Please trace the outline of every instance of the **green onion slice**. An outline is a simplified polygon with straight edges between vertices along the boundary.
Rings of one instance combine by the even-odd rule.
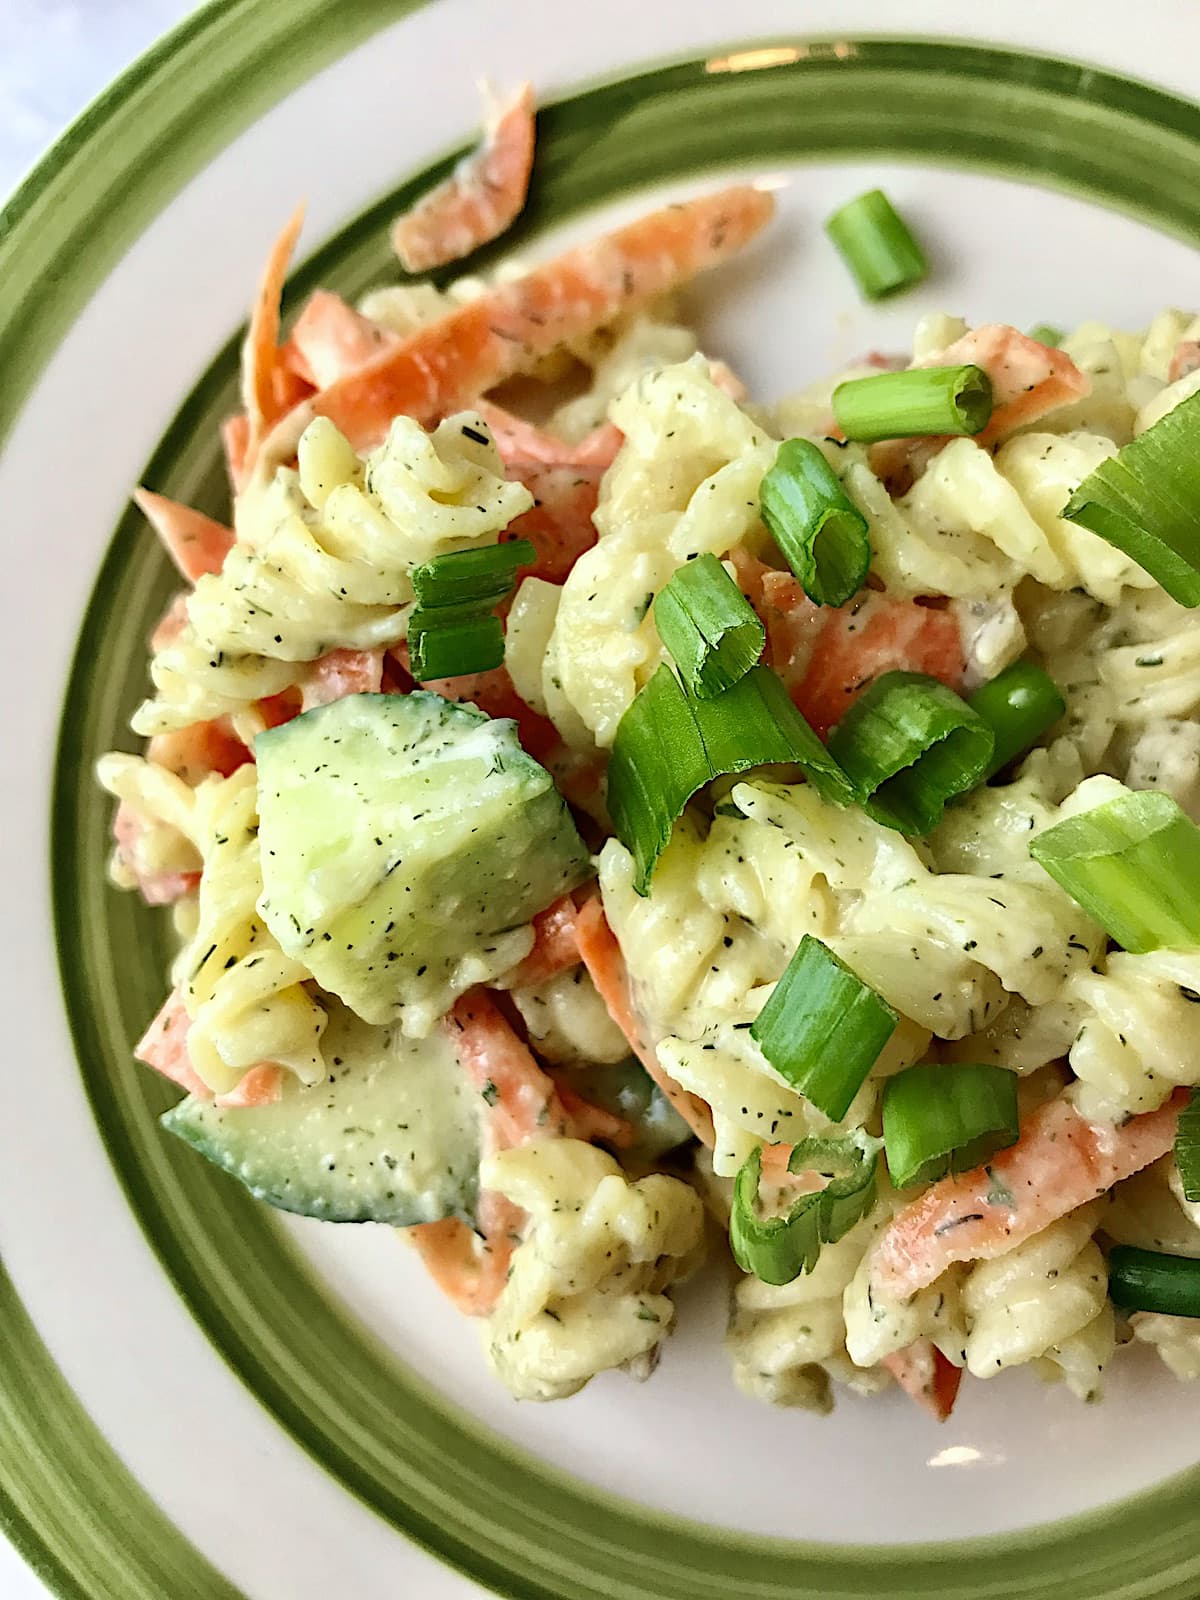
[[[730,1246],[740,1267],[771,1285],[785,1285],[815,1266],[823,1243],[836,1243],[868,1213],[874,1203],[878,1154],[883,1144],[860,1128],[840,1139],[809,1138],[793,1147],[788,1166],[789,1173],[813,1170],[831,1176],[824,1189],[799,1196],[784,1215],[763,1216],[760,1208],[761,1150],[756,1148],[742,1166],[735,1181],[730,1223]]]
[[[850,499],[819,448],[807,439],[791,439],[781,444],[774,464],[763,477],[760,489],[760,511],[764,522],[809,598],[819,605],[841,605],[851,598],[866,580],[871,555],[867,520]]]
[[[1200,1201],[1200,1091],[1192,1089],[1188,1104],[1179,1115],[1174,1153],[1185,1197],[1190,1203]]]
[[[830,736],[828,747],[856,789],[867,810],[878,822],[908,834],[926,834],[938,823],[948,800],[977,786],[985,777],[993,760],[994,736],[989,723],[950,689],[924,674],[897,671],[884,674],[855,701]]]
[[[1109,1293],[1113,1303],[1126,1309],[1155,1312],[1184,1317],[1200,1317],[1200,1260],[1127,1246],[1117,1246],[1112,1249],[1109,1260]]]
[[[511,590],[516,572],[536,559],[535,548],[527,539],[517,539],[508,542],[441,555],[412,569],[412,580],[418,605],[423,610],[453,609],[463,614],[469,611],[484,613],[491,611]]]
[[[1200,605],[1200,395],[1199,391],[1183,400],[1170,412],[1090,473],[1072,495],[1061,515],[1093,531],[1140,565],[1179,603],[1190,608]]]
[[[899,1188],[931,1183],[951,1172],[970,1171],[998,1150],[1013,1145],[1019,1136],[1017,1078],[1013,1072],[993,1064],[947,1063],[915,1065],[886,1080],[883,1098],[883,1130],[888,1167],[893,1183]]]
[[[499,666],[504,660],[504,632],[500,619],[493,615],[458,617],[445,617],[439,612],[425,612],[419,608],[410,617],[408,635],[410,666],[413,677],[420,682],[477,673]]]
[[[878,299],[920,282],[927,275],[928,265],[924,253],[908,227],[881,190],[875,188],[847,203],[829,217],[825,225],[827,233],[868,299]]]
[[[661,640],[674,659],[685,683],[694,695],[708,699],[735,685],[758,660],[765,645],[765,628],[722,564],[711,554],[704,554],[680,567],[654,602],[654,618]]]
[[[794,1088],[834,1122],[841,1120],[898,1023],[897,1013],[818,939],[806,934],[749,1032],[773,1068]]]
[[[608,770],[608,807],[616,835],[635,857],[635,889],[646,895],[657,859],[669,840],[674,823],[693,794],[714,778],[769,764],[796,764],[826,799],[841,805],[852,803],[855,791],[789,697],[781,681],[765,666],[754,667],[731,688],[713,699],[703,700],[687,695],[673,672],[664,663],[634,699],[618,726]]]
[[[1037,342],[1052,348],[1060,348],[1064,335],[1064,330],[1051,324],[1043,323],[1034,326],[1029,332],[1029,338]]]
[[[977,435],[990,419],[993,403],[992,386],[987,374],[977,366],[967,365],[921,368],[879,374],[846,381],[835,388],[832,399],[835,422],[846,439],[867,442],[915,436]]]
[[[986,774],[989,778],[1035,744],[1042,734],[1065,714],[1066,703],[1057,685],[1042,669],[1030,661],[1022,660],[1012,664],[974,693],[967,702],[993,730],[994,752]]]
[[[1154,790],[1128,794],[1050,827],[1031,842],[1030,854],[1106,932],[1124,950],[1142,954],[1160,948],[1194,947],[1200,943],[1200,830],[1169,795]]]

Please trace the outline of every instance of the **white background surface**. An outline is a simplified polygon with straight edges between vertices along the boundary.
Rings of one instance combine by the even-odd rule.
[[[192,9],[191,0],[0,0],[0,198],[1,202],[75,114],[156,37]],[[0,1595],[5,1600],[43,1600],[47,1592],[8,1545],[0,1538]]]

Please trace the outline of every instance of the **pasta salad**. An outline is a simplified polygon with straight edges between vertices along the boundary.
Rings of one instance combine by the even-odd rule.
[[[876,354],[783,400],[761,404],[677,314],[676,291],[747,246],[771,220],[771,194],[748,184],[669,206],[557,258],[448,282],[417,279],[498,236],[521,210],[534,160],[534,104],[529,89],[492,108],[481,148],[392,229],[407,279],[351,304],[318,289],[284,333],[279,300],[302,220],[294,217],[269,255],[243,347],[242,409],[222,429],[233,514],[222,522],[143,487],[135,496],[185,585],[151,638],[149,694],[132,719],[140,748],[104,757],[98,779],[116,799],[112,879],[172,914],[179,939],[166,999],[135,1053],[185,1091],[163,1126],[270,1205],[323,1221],[394,1227],[459,1310],[480,1321],[486,1359],[518,1399],[566,1398],[606,1369],[648,1377],[677,1318],[672,1292],[706,1257],[729,1263],[731,1376],[749,1396],[825,1410],[839,1385],[870,1395],[894,1383],[944,1419],[961,1385],[1027,1362],[1091,1400],[1118,1345],[1146,1343],[1180,1379],[1200,1376],[1200,880],[1200,322],[1169,309],[1136,334],[1088,323],[1069,334],[927,316],[904,355]],[[829,234],[867,296],[897,293],[924,273],[921,246],[878,190],[830,218]]]

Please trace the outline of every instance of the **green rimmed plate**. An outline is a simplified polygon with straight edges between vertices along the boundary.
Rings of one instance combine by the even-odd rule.
[[[23,189],[0,229],[1,498],[20,549],[4,593],[8,738],[4,926],[10,1055],[0,1136],[4,1252],[15,1288],[0,1297],[0,1332],[18,1356],[0,1370],[0,1479],[10,1531],[55,1587],[68,1594],[456,1596],[470,1586],[414,1549],[408,1537],[497,1592],[526,1596],[1192,1595],[1200,1585],[1197,1457],[1174,1384],[1133,1361],[1099,1410],[1017,1378],[979,1387],[941,1432],[895,1401],[842,1403],[832,1422],[757,1408],[733,1391],[723,1365],[719,1286],[691,1291],[665,1365],[645,1390],[609,1376],[562,1407],[516,1408],[489,1384],[472,1330],[442,1305],[388,1232],[282,1225],[158,1134],[153,1117],[169,1094],[128,1060],[128,1045],[157,1003],[167,940],[159,919],[103,887],[105,811],[88,786],[90,761],[121,733],[144,676],[144,637],[171,586],[164,564],[122,499],[135,479],[217,510],[222,490],[211,425],[231,403],[234,333],[266,242],[299,192],[310,197],[309,239],[325,242],[295,276],[295,295],[319,281],[352,295],[388,272],[383,223],[403,197],[396,178],[442,161],[475,121],[473,77],[533,75],[547,98],[534,203],[508,247],[536,252],[645,203],[648,188],[681,192],[730,167],[777,181],[783,217],[771,238],[695,298],[711,344],[771,395],[867,347],[901,341],[918,313],[936,306],[1013,320],[1144,322],[1161,304],[1193,300],[1200,213],[1200,110],[1166,92],[1054,57],[1123,53],[1125,69],[1166,80],[1200,40],[1184,11],[1149,8],[1157,43],[1132,51],[1115,9],[1014,7],[1026,49],[880,37],[892,8],[864,3],[837,13],[847,35],[787,34],[794,7],[755,1],[731,23],[677,6],[612,5],[556,40],[542,5],[514,6],[501,22],[466,4],[363,6],[304,0],[225,0],[201,13],[107,96]],[[864,180],[885,182],[934,247],[930,285],[884,312],[860,308],[816,224]],[[78,1069],[54,988],[55,936]],[[949,6],[930,8],[933,32],[963,31]],[[43,876],[52,859],[54,926]]]

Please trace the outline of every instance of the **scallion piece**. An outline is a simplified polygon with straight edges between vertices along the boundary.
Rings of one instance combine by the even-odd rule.
[[[919,835],[929,832],[939,821],[948,800],[979,785],[992,763],[995,738],[988,723],[956,694],[935,679],[919,673],[889,672],[877,679],[850,708],[829,738],[828,748],[855,787],[864,806],[877,821],[905,833]]]
[[[608,769],[608,808],[617,836],[635,858],[635,890],[646,895],[654,868],[688,799],[714,778],[769,764],[797,764],[826,800],[843,805],[853,802],[854,793],[845,776],[790,699],[781,681],[765,666],[754,667],[730,689],[708,701],[687,695],[673,672],[664,663],[635,698],[618,725]]]
[[[1192,1089],[1188,1104],[1179,1115],[1174,1150],[1176,1163],[1180,1176],[1185,1199],[1191,1202],[1200,1202],[1200,1091]]]
[[[1200,831],[1171,796],[1154,790],[1127,794],[1048,828],[1031,842],[1030,854],[1117,944],[1129,952],[1144,953],[1161,948],[1193,947],[1200,944]]]
[[[1066,703],[1058,687],[1043,670],[1030,661],[1022,660],[1012,664],[974,693],[967,702],[993,730],[994,752],[986,774],[989,778],[1035,744],[1042,734],[1065,714]]]
[[[817,938],[806,934],[751,1028],[750,1033],[775,1071],[833,1122],[841,1120],[898,1023],[897,1013]]]
[[[454,610],[464,614],[468,611],[483,613],[490,611],[510,593],[517,569],[536,560],[535,547],[526,539],[517,539],[508,542],[445,554],[417,566],[412,570],[412,580],[418,605],[423,610]]]
[[[888,1167],[893,1183],[899,1188],[931,1183],[951,1172],[966,1172],[1017,1140],[1019,1132],[1016,1074],[992,1063],[917,1064],[886,1080],[883,1095],[883,1130]]]
[[[708,699],[735,685],[758,660],[766,643],[764,626],[722,564],[711,554],[704,554],[680,567],[654,601],[654,618],[661,640],[674,659],[684,681],[694,695]]]
[[[1190,608],[1200,605],[1200,395],[1199,391],[1180,402],[1175,408],[1091,472],[1078,487],[1062,512],[1063,517],[1091,530],[1140,565],[1179,603]]]
[[[504,659],[504,632],[500,619],[493,615],[446,618],[439,612],[424,612],[418,608],[410,617],[408,635],[410,666],[414,678],[420,682],[477,673],[499,666]]]
[[[1112,1249],[1109,1260],[1109,1294],[1114,1305],[1130,1310],[1138,1310],[1192,1318],[1200,1317],[1200,1259],[1160,1253],[1129,1246],[1117,1246]]]
[[[869,528],[865,517],[850,499],[817,445],[806,439],[791,439],[781,444],[772,467],[765,474],[760,485],[760,512],[764,522],[809,598],[819,605],[839,606],[851,598],[865,582],[870,562]]]
[[[881,189],[874,189],[847,203],[829,217],[825,225],[827,233],[867,298],[875,300],[920,282],[927,275],[928,265],[922,249],[905,223]]]
[[[951,367],[933,367],[881,373],[844,382],[835,388],[832,399],[834,418],[845,439],[866,442],[918,436],[974,435],[985,427],[991,415],[993,401],[991,381],[981,368],[970,364]]]
[[[841,1139],[809,1138],[792,1147],[788,1172],[816,1171],[831,1178],[825,1188],[799,1196],[784,1215],[763,1216],[760,1208],[761,1152],[757,1147],[742,1165],[735,1182],[730,1221],[730,1244],[739,1267],[771,1285],[785,1285],[815,1266],[823,1243],[835,1243],[862,1219],[874,1204],[878,1155],[883,1143],[858,1129]]]
[[[1035,325],[1029,332],[1029,338],[1037,342],[1052,348],[1060,348],[1064,335],[1064,330],[1053,325],[1043,323]]]

